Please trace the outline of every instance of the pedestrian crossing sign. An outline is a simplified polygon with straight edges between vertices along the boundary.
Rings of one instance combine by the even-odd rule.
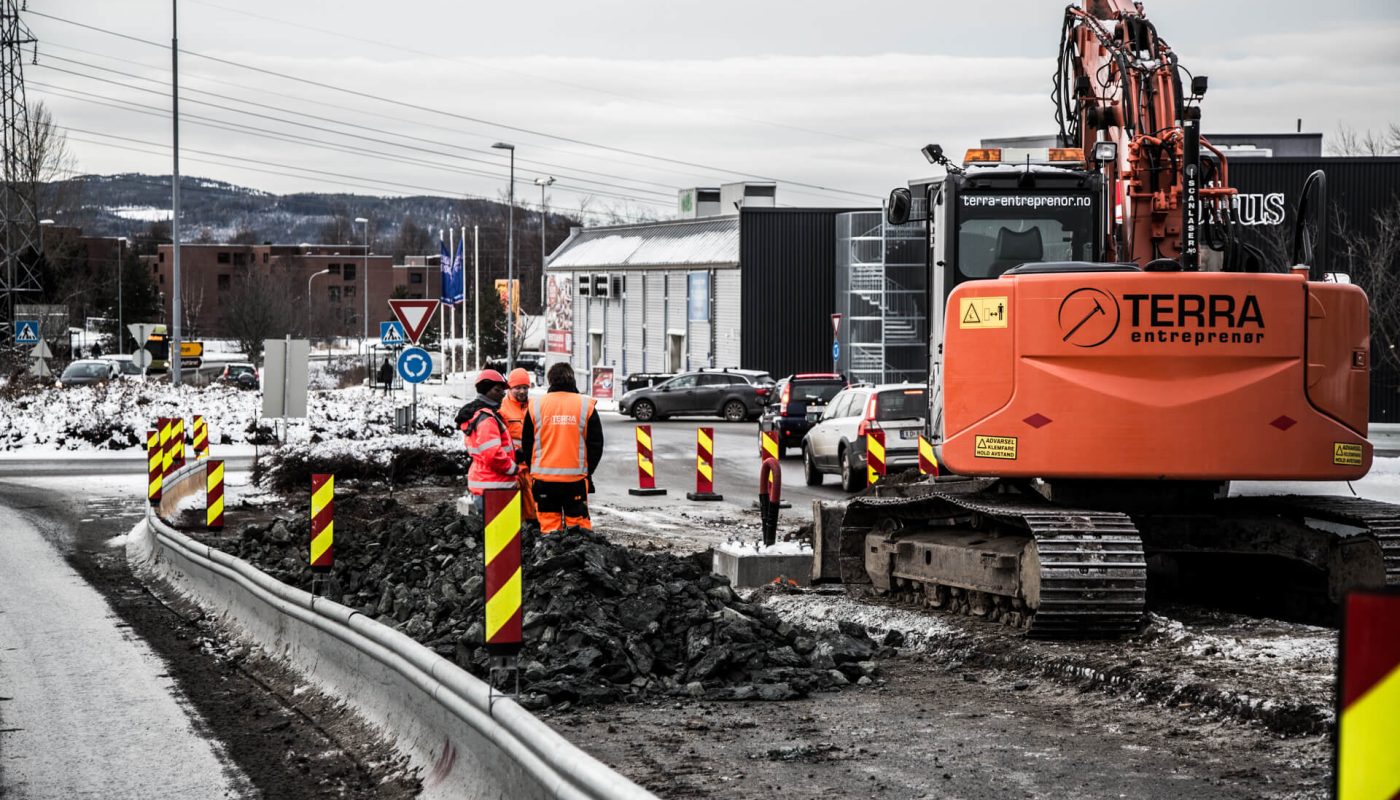
[[[408,343],[406,334],[401,323],[396,320],[381,322],[381,343],[385,345],[394,346],[400,346]]]
[[[39,332],[39,328],[37,320],[18,320],[15,324],[15,340],[16,344],[36,344],[40,341]]]

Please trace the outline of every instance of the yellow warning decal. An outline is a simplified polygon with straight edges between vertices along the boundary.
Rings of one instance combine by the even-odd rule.
[[[975,450],[974,455],[979,458],[989,458],[1011,460],[1017,460],[1017,437],[987,436],[977,435],[975,439]]]
[[[959,328],[1006,328],[1009,314],[1008,298],[1004,296],[998,297],[976,297],[959,299]]]
[[[1333,463],[1336,465],[1359,466],[1363,464],[1363,448],[1361,444],[1345,443],[1334,443]]]

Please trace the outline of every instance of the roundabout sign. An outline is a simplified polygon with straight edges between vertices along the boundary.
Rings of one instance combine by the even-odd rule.
[[[397,371],[399,375],[406,383],[415,384],[425,382],[432,375],[432,364],[430,354],[425,350],[418,347],[411,347],[404,350],[397,360]]]

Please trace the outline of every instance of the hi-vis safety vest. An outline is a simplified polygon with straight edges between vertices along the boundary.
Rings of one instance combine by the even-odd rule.
[[[506,424],[511,438],[516,448],[520,447],[522,443],[523,426],[525,417],[529,412],[529,403],[518,403],[508,395],[502,401],[498,410],[500,415]]]
[[[594,399],[586,395],[564,392],[555,392],[531,399],[530,406],[534,436],[531,473],[536,480],[561,482],[582,480],[588,476],[586,437],[588,419],[596,404]]]

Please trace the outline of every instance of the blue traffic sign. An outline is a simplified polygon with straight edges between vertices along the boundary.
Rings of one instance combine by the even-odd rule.
[[[395,320],[390,321],[384,321],[380,323],[380,329],[381,343],[385,345],[396,346],[400,346],[408,343],[406,335],[402,324]]]
[[[29,344],[37,344],[39,341],[39,326],[37,320],[18,320],[15,324],[15,342],[20,345]]]
[[[430,355],[426,350],[416,347],[409,347],[400,354],[397,363],[397,372],[406,383],[421,383],[427,380],[432,374],[432,364]]]
[[[838,340],[834,340],[832,346],[832,354],[833,362],[839,361],[840,347]]]

